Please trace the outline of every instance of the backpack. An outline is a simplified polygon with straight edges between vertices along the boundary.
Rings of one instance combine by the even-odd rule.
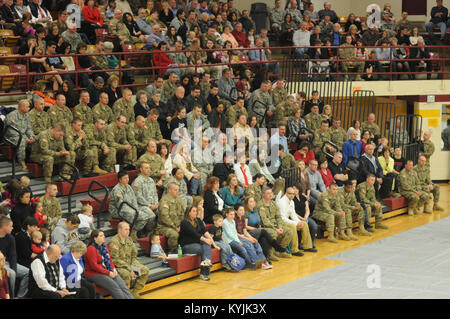
[[[238,255],[234,253],[227,258],[227,262],[232,269],[236,271],[239,271],[245,268],[246,267],[246,263],[244,259]]]

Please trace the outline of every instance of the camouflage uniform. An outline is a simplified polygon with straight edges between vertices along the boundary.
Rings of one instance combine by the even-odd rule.
[[[276,88],[272,90],[272,94],[273,104],[274,106],[278,106],[281,103],[285,101],[288,95],[288,93],[286,89],[285,88],[279,89],[280,88]]]
[[[261,188],[258,184],[254,183],[245,188],[244,193],[244,200],[252,196],[257,204],[262,200],[262,192]]]
[[[150,122],[148,119],[146,120],[147,132],[149,140],[153,140],[157,142],[161,140],[166,144],[169,150],[171,149],[172,143],[170,140],[163,139],[163,137],[160,128],[160,124],[157,122]]]
[[[141,272],[137,276],[134,288],[135,291],[139,291],[144,287],[147,282],[149,274],[149,268],[143,265],[138,259],[137,249],[131,237],[128,237],[122,240],[117,233],[111,240],[108,245],[110,249],[111,258],[120,276],[124,281],[130,289],[132,280],[131,273],[133,268],[137,268]]]
[[[186,119],[187,125],[187,129],[192,139],[195,139],[195,134],[196,128],[198,131],[200,136],[206,129],[210,128],[210,123],[206,115],[202,114],[197,119],[194,115],[192,111],[187,114]],[[195,122],[198,121],[198,123]]]
[[[345,213],[346,228],[352,228],[353,224],[352,216],[356,216],[359,223],[359,225],[364,225],[364,212],[362,208],[358,211],[355,209],[359,204],[356,198],[356,194],[352,191],[347,193],[344,188],[338,189],[338,195],[341,196],[341,206]]]
[[[84,125],[85,124],[89,124],[94,123],[92,111],[92,109],[87,105],[78,104],[73,110],[73,116],[74,118],[77,117],[81,119]]]
[[[105,128],[107,140],[107,144],[116,149],[116,154],[119,153],[124,154],[123,163],[125,166],[129,165],[133,165],[136,161],[135,155],[135,151],[133,151],[133,146],[128,152],[125,148],[125,144],[130,144],[127,137],[127,128],[119,129],[114,121],[113,122]]]
[[[96,130],[93,124],[89,124],[84,127],[84,129],[86,136],[87,142],[92,153],[93,157],[93,166],[99,165],[99,157],[102,163],[100,166],[109,172],[114,172],[114,165],[116,162],[116,149],[108,144],[107,136],[105,130],[101,131]],[[109,150],[108,154],[104,155],[103,150],[106,145]]]
[[[72,113],[69,108],[65,106],[61,109],[58,105],[54,105],[47,111],[48,115],[50,118],[50,125],[51,127],[55,127],[58,123],[64,124],[65,126],[69,126],[72,122],[73,117]]]
[[[30,119],[31,117],[33,131],[35,135],[37,135],[41,132],[50,128],[51,128],[50,119],[49,115],[46,111],[37,112],[36,109],[32,109],[29,113]]]
[[[46,227],[51,231],[55,230],[56,225],[61,218],[62,217],[62,213],[60,204],[59,199],[55,197],[50,200],[49,200],[44,196],[42,196],[41,199],[43,212],[47,215],[48,226]]]
[[[114,104],[112,110],[113,110],[113,114],[115,119],[122,115],[126,117],[127,121],[128,124],[133,123],[135,119],[134,106],[130,100],[130,102],[126,102],[123,98],[119,98]]]
[[[102,55],[91,56],[89,57],[92,64],[93,64],[97,67],[102,70],[109,69],[109,64],[104,52],[103,53]],[[114,71],[110,71],[108,72],[104,72],[107,73],[109,77],[110,76],[114,75],[119,76],[119,72]]]
[[[143,128],[140,128],[137,127],[135,122],[131,122],[131,123],[127,125],[127,135],[129,139],[130,144],[134,146],[133,151],[137,153],[132,156],[136,159],[139,154],[145,153],[146,147],[150,139],[148,135],[148,128],[145,124]]]
[[[43,166],[43,174],[44,178],[50,179],[52,175],[53,169],[53,164],[58,164],[63,162],[67,162],[73,165],[75,160],[72,152],[67,156],[59,156],[59,151],[66,151],[64,144],[63,137],[59,140],[53,138],[51,134],[51,129],[41,132],[36,138],[36,140],[33,144],[31,153],[30,158],[31,161],[39,163]],[[71,175],[73,169],[66,165],[64,165],[62,169],[62,175]]]
[[[172,83],[171,81],[167,79],[164,82],[161,95],[161,101],[164,101],[162,102],[167,103],[168,99],[174,95],[177,88],[177,84]]]
[[[296,167],[298,167],[298,164],[293,155],[287,152],[285,152],[280,158],[281,164],[281,168],[284,169],[288,169]]]
[[[187,185],[184,179],[178,180],[175,177],[171,176],[165,180],[163,185],[164,187],[164,191],[163,195],[167,195],[168,186],[170,183],[174,183],[178,185],[179,187],[178,196],[181,200],[184,208],[188,207],[188,206],[192,205],[193,201],[193,200],[192,196],[188,195],[188,190]]]
[[[167,238],[169,252],[176,252],[178,243],[179,234],[176,230],[180,225],[182,220],[184,219],[184,208],[180,197],[173,198],[168,194],[163,196],[159,204],[159,214],[157,224],[157,232]]]
[[[359,201],[361,205],[366,211],[369,220],[374,214],[376,223],[380,223],[382,220],[382,214],[381,205],[379,209],[375,209],[374,205],[378,201],[376,200],[375,187],[373,186],[369,186],[366,181],[357,186],[356,190]]]
[[[337,217],[338,227],[339,231],[346,229],[346,218],[338,215],[339,212],[343,211],[341,203],[341,199],[340,195],[332,196],[328,191],[321,194],[318,199],[316,204],[312,218],[325,222],[328,234],[334,234],[335,224],[335,220]]]
[[[200,82],[201,92],[201,93],[205,98],[209,95],[211,86],[211,83],[205,82]]]
[[[160,171],[165,169],[164,164],[160,155],[155,153],[156,154],[151,155],[151,154],[147,152],[141,156],[137,161],[136,166],[138,166],[143,162],[147,162],[150,166],[150,170],[151,172],[150,177],[152,177],[156,184],[161,178],[161,174]],[[166,172],[167,176],[171,172]]]
[[[416,171],[412,170],[408,172],[405,167],[400,173],[399,178],[399,191],[401,195],[405,197],[408,201],[408,214],[411,215],[418,212],[418,207],[425,203],[429,200],[429,194],[422,191],[422,195],[420,196],[415,193],[420,190],[421,190],[419,178],[418,177]]]
[[[356,58],[356,51],[354,46],[346,43],[345,43],[340,46],[339,53],[339,58],[342,60],[355,60]],[[364,70],[364,63],[366,62],[361,61],[355,62],[357,61],[353,61],[350,65],[350,62],[342,62],[342,72],[347,73],[348,73],[348,67],[351,65],[353,66],[357,68],[357,73],[360,73],[356,76],[356,80],[360,80],[361,78],[361,73],[365,71]],[[347,80],[348,76],[346,73],[345,77]]]
[[[421,168],[418,164],[414,167],[414,171],[416,172],[420,185],[422,192],[425,192],[429,194],[431,193],[432,194],[434,203],[436,203],[439,201],[440,193],[439,185],[432,183],[430,176],[430,168],[425,165]],[[433,189],[434,190],[430,191],[428,185],[432,184]],[[431,195],[430,198],[431,200]]]
[[[146,92],[148,97],[148,101],[151,101],[154,94],[158,92],[159,93],[161,94],[161,101],[162,99],[162,92],[163,88],[156,88],[154,84],[149,84],[145,89]]]
[[[207,181],[208,177],[212,175],[213,170],[215,162],[214,161],[214,157],[212,153],[214,150],[209,144],[206,149],[202,150],[201,147],[195,149],[191,154],[191,159],[193,163],[199,172],[200,174],[200,182],[201,180],[200,188],[201,190],[205,186]]]
[[[126,38],[120,42],[121,45],[126,44],[130,44],[139,43],[140,41],[139,37],[131,36],[130,32],[124,23],[120,20],[114,18],[112,19],[111,19],[109,24],[109,28],[111,35],[116,36],[123,36]]]
[[[313,148],[314,154],[315,152],[317,160],[320,162],[326,159],[326,157],[325,153],[321,150],[322,146],[325,141],[330,141],[331,139],[331,135],[329,130],[325,131],[325,132],[320,129],[319,129],[314,132]]]
[[[280,245],[283,247],[287,247],[291,243],[293,235],[289,226],[285,225],[280,214],[278,206],[272,199],[269,204],[268,204],[262,200],[258,202],[257,207],[260,213],[262,223],[265,230],[275,239],[280,236],[281,240]],[[283,233],[279,236],[276,231],[277,228],[283,228]]]
[[[139,206],[133,189],[128,183],[125,188],[119,183],[111,190],[109,211],[113,218],[119,218],[126,221],[131,225],[135,217],[135,213],[134,213],[132,208],[126,205],[123,206],[119,216],[118,208],[123,201],[127,202],[134,206],[138,211],[139,214],[137,218],[133,227],[133,230],[139,231],[145,228],[148,232],[153,230],[156,216],[150,209],[149,207]]]
[[[346,131],[341,127],[340,127],[336,129],[334,127],[330,127],[329,129],[329,133],[331,138],[331,142],[332,142],[342,149],[343,145],[348,139],[348,137]]]
[[[305,124],[306,122],[306,127],[314,132],[318,129],[320,129],[322,118],[320,114],[315,114],[311,112],[304,116]]]
[[[86,136],[84,143],[76,132],[75,133],[70,125],[66,130],[64,138],[64,143],[67,149],[71,154],[71,156],[76,160],[83,160],[83,174],[87,174],[92,170],[94,158],[93,151],[90,149],[87,138]]]
[[[423,154],[426,158],[427,160],[425,164],[425,166],[429,168],[430,166],[430,159],[432,155],[433,155],[435,151],[435,147],[433,142],[430,140],[423,142],[424,150]]]
[[[361,124],[361,130],[360,128],[361,133],[361,135],[363,131],[367,130],[372,134],[375,136],[381,136],[381,132],[379,127],[375,122],[371,124],[370,124],[366,121]]]
[[[262,92],[259,88],[252,93],[252,94],[249,100],[249,116],[256,116],[258,123],[259,124],[263,118],[266,112],[266,109],[273,112],[275,109],[272,98],[271,94],[268,92]],[[265,127],[265,121],[263,121],[260,127]],[[260,101],[266,105],[260,103],[256,103],[256,101]]]
[[[279,127],[283,122],[286,126],[288,122],[283,120],[284,117],[290,117],[294,115],[292,114],[291,114],[293,110],[285,103],[287,102],[282,102],[278,104],[276,104],[276,105],[274,113],[271,119],[272,127]]]
[[[99,118],[105,120],[106,124],[109,124],[115,121],[116,119],[113,114],[112,109],[107,105],[102,106],[99,102],[92,108],[93,122],[94,123]]]
[[[233,127],[237,122],[238,118],[240,114],[245,114],[247,117],[248,119],[248,113],[245,107],[242,109],[238,108],[237,105],[233,105],[233,106],[229,108],[228,107],[226,111],[227,119],[227,127]]]
[[[26,139],[31,137],[36,138],[34,133],[31,119],[28,113],[20,114],[18,110],[16,110],[7,114],[5,121],[5,127],[8,125],[12,125],[20,131],[22,135],[21,141],[17,151],[17,158],[19,162],[25,161],[26,153],[26,148],[27,144]],[[15,131],[10,129],[6,131],[5,137],[11,140],[12,142],[17,143],[19,139],[19,134]]]

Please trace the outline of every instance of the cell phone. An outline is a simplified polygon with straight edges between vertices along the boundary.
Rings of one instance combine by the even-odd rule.
[[[67,294],[72,295],[76,294],[76,292],[72,291]]]

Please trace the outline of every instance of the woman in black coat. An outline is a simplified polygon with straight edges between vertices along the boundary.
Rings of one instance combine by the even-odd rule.
[[[224,206],[224,201],[219,197],[218,191],[220,187],[219,178],[211,175],[208,179],[204,188],[204,202],[203,206],[204,210],[204,222],[207,224],[212,224],[213,222],[212,216],[216,214],[222,215],[222,211]]]
[[[105,91],[108,95],[109,99],[108,101],[108,105],[112,108],[115,102],[116,101],[122,97],[122,93],[119,87],[118,88],[119,82],[119,78],[115,75],[111,75],[113,76],[110,76],[107,82],[107,87]]]
[[[11,213],[11,218],[13,222],[13,234],[18,234],[21,230],[26,217],[31,217],[35,216],[30,203],[31,193],[26,189],[21,189],[17,195],[17,203]]]
[[[136,101],[137,101],[134,107],[135,118],[140,115],[147,119],[148,116],[148,112],[149,112],[151,108],[149,104],[148,105],[148,100],[147,93],[144,91],[138,91],[136,95]]]

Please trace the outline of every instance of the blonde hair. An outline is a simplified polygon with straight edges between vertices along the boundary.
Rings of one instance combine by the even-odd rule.
[[[70,248],[70,252],[74,253],[75,252],[79,252],[83,254],[84,255],[87,249],[86,244],[85,244],[81,241],[77,241],[73,243]]]
[[[87,205],[83,205],[80,210],[80,211],[83,215],[85,212],[91,211],[93,210],[92,206]]]
[[[321,113],[325,113],[325,111],[327,108],[330,112],[330,116],[332,112],[332,110],[331,105],[328,104],[323,107],[323,112]]]
[[[28,186],[29,186],[30,182],[30,178],[26,176],[23,176],[20,178],[20,182],[25,185]]]
[[[237,177],[234,173],[228,175],[225,185],[230,189],[230,193],[233,194],[238,195],[239,193],[239,186],[238,184],[233,187],[232,185],[231,187],[231,180],[234,178],[238,179],[237,178]]]

